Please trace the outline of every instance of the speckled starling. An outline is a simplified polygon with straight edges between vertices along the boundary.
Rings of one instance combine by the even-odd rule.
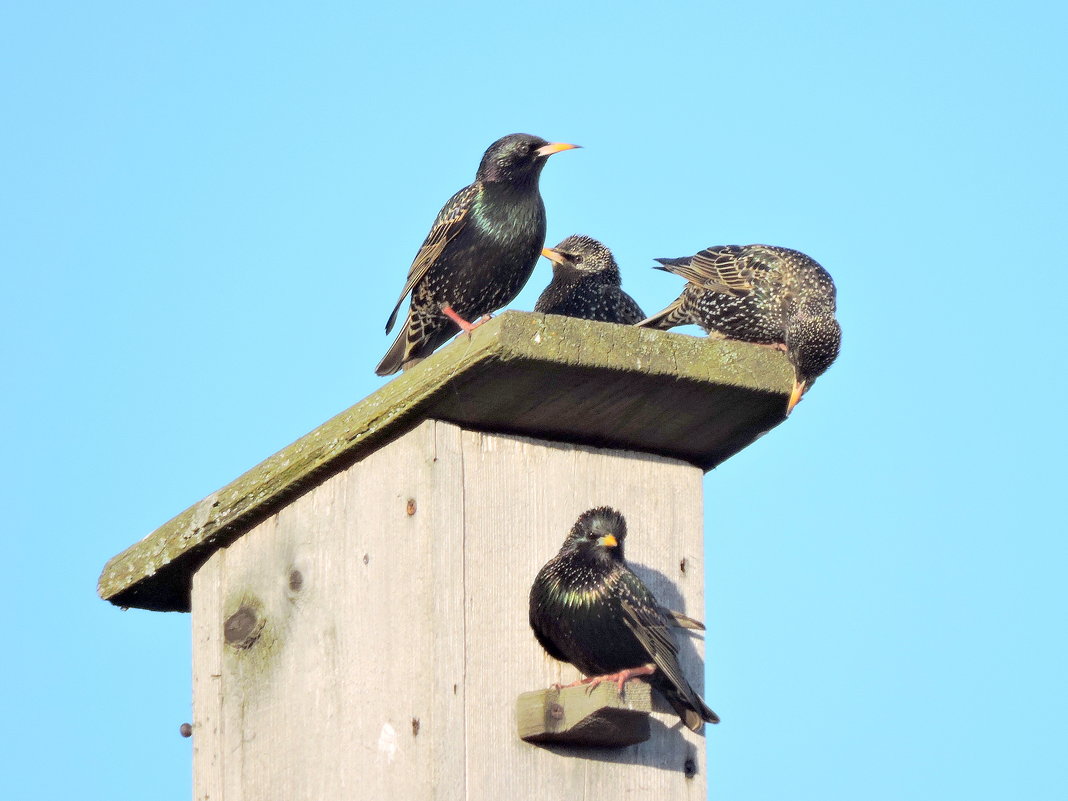
[[[581,235],[571,235],[553,248],[544,248],[541,254],[553,262],[553,279],[542,293],[535,306],[535,312],[561,315],[598,321],[633,324],[645,319],[645,315],[633,298],[621,289],[620,271],[610,250],[597,240]]]
[[[580,683],[616,682],[621,690],[625,681],[634,676],[649,676],[650,683],[663,695],[690,730],[699,731],[703,721],[718,723],[719,719],[688,683],[679,666],[677,646],[669,629],[678,625],[624,560],[625,520],[619,512],[605,506],[586,511],[578,518],[561,549],[539,572],[530,591],[529,621],[538,641],[552,657],[572,664],[588,677]]]
[[[660,269],[680,275],[689,282],[678,299],[662,311],[641,322],[642,326],[663,329],[690,323],[699,325],[711,336],[766,345],[785,352],[795,371],[794,386],[786,410],[788,414],[817,377],[829,368],[840,352],[841,330],[835,317],[836,292],[833,280],[823,267],[804,253],[787,248],[761,245],[711,247],[687,258],[659,259]]]
[[[389,334],[405,297],[411,292],[410,310],[398,336],[376,370],[377,375],[390,375],[423,359],[460,330],[472,330],[468,322],[492,313],[513,300],[530,277],[544,241],[546,225],[544,205],[539,190],[539,175],[549,155],[578,146],[548,141],[526,134],[512,134],[495,141],[485,152],[473,183],[456,193],[441,210],[415,258],[398,301],[385,327]]]

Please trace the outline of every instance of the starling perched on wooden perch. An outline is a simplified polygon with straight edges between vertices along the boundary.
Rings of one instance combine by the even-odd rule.
[[[689,282],[678,299],[662,311],[641,322],[641,326],[666,329],[685,324],[698,324],[711,336],[766,345],[784,351],[795,370],[795,382],[787,407],[788,414],[817,377],[829,368],[840,352],[841,330],[835,318],[836,292],[833,280],[823,267],[803,253],[787,248],[761,245],[711,247],[687,258],[659,259],[660,269],[680,275]]]
[[[625,681],[636,676],[649,676],[650,683],[662,694],[690,730],[699,731],[703,721],[719,723],[718,717],[692,688],[683,675],[678,660],[678,649],[670,629],[679,624],[659,605],[648,588],[626,564],[623,553],[626,525],[623,515],[607,506],[586,511],[578,518],[561,549],[539,572],[530,591],[529,621],[538,641],[552,657],[573,664],[588,677],[580,683],[616,682],[621,690]]]
[[[644,319],[645,315],[633,298],[621,289],[621,278],[618,266],[610,250],[597,240],[581,235],[571,235],[553,248],[543,248],[542,255],[553,262],[553,279],[542,293],[535,306],[535,312],[560,315],[605,322],[634,324]]]
[[[395,341],[375,371],[379,375],[389,375],[426,357],[460,330],[470,331],[474,326],[467,321],[480,319],[511,302],[529,279],[544,241],[546,226],[544,205],[539,190],[539,175],[549,155],[578,146],[551,142],[526,134],[512,134],[495,141],[483,155],[474,183],[456,193],[441,210],[411,266],[402,292],[385,328],[389,334],[405,297],[411,292],[410,311]]]

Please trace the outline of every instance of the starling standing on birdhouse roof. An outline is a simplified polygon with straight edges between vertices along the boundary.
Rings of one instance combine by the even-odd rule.
[[[842,331],[835,317],[836,292],[833,280],[824,268],[804,253],[787,248],[761,245],[711,247],[685,258],[659,259],[660,269],[680,275],[689,282],[678,299],[660,312],[641,322],[641,326],[664,329],[691,323],[701,326],[709,335],[771,346],[784,351],[795,370],[794,386],[787,407],[788,414],[816,378],[828,369],[839,353]]]
[[[391,331],[402,303],[411,292],[410,310],[394,343],[376,369],[378,375],[390,375],[423,359],[461,330],[470,331],[474,326],[470,323],[511,303],[530,277],[546,235],[545,209],[539,190],[539,176],[549,155],[578,146],[551,142],[526,134],[512,134],[495,141],[484,154],[473,183],[456,193],[441,210],[415,258],[398,301],[386,325],[386,333]]]
[[[622,290],[620,271],[611,251],[597,240],[581,235],[571,235],[553,248],[544,248],[541,254],[553,263],[553,279],[542,293],[535,306],[535,312],[560,315],[605,322],[634,324],[644,319],[645,314],[631,296]]]

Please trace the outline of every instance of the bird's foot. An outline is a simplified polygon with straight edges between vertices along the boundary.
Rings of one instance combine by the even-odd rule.
[[[785,343],[754,343],[761,347],[777,352],[787,353],[787,347]]]
[[[587,694],[591,693],[601,683],[610,681],[616,683],[618,692],[622,695],[625,682],[632,678],[651,675],[657,670],[654,664],[647,664],[639,667],[622,670],[617,673],[585,678],[568,686],[575,686],[581,684],[587,685]]]

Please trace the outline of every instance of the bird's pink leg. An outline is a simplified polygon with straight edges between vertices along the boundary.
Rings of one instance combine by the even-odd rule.
[[[448,304],[441,305],[441,311],[463,331],[469,334],[476,328],[483,323],[491,319],[491,315],[483,315],[476,323],[469,323],[457,314],[453,308]]]
[[[442,313],[459,326],[462,331],[469,333],[476,327],[465,320],[454,311],[451,306],[447,304],[442,304],[441,309]]]

